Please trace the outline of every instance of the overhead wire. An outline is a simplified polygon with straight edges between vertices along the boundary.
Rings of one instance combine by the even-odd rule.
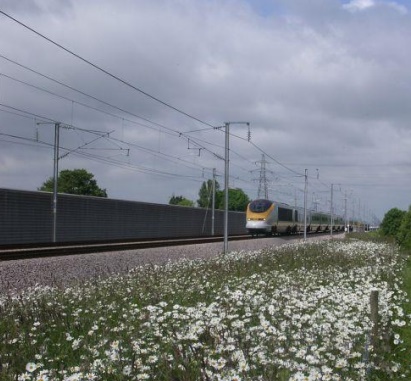
[[[161,124],[148,119],[140,115],[138,115],[113,104],[98,98],[83,91],[75,88],[56,79],[44,74],[5,56],[0,53],[0,58],[1,58],[37,75],[68,89],[100,103],[110,107],[119,111],[147,122],[164,129],[174,134],[178,135],[182,134],[182,132],[172,129]],[[104,112],[108,115],[115,116],[115,114]],[[101,112],[103,112],[101,109],[95,109]],[[126,120],[130,122],[138,123],[134,121]],[[87,107],[93,109],[92,105]],[[150,128],[149,126],[143,125],[144,126]],[[85,106],[85,104],[81,104],[81,105]],[[76,101],[79,105],[80,103]]]
[[[173,106],[155,97],[148,93],[113,74],[104,69],[81,56],[66,48],[60,44],[49,38],[32,28],[8,14],[0,10],[0,13],[27,29],[65,51],[93,67],[98,70],[129,87],[158,102],[196,121],[208,126],[208,127],[215,128],[215,126],[189,114],[184,111]],[[298,173],[293,170],[286,167],[278,161],[270,156],[269,157],[285,168],[293,172]],[[252,143],[257,149],[262,152],[264,151]],[[215,155],[215,153],[212,154],[220,159],[219,155]]]
[[[1,111],[12,113],[15,115],[19,116],[23,116],[27,118],[33,117],[42,120],[46,120],[52,123],[59,123],[57,121],[47,117],[43,116],[24,110],[8,105],[1,103],[0,102],[0,106],[3,107],[7,108],[26,114],[26,115],[22,115],[17,113],[18,112],[13,112],[6,110],[0,110]],[[145,148],[136,144],[124,141],[122,141],[122,143],[135,146],[145,150],[148,151],[147,148]],[[79,127],[69,126],[78,129],[79,130],[87,132],[91,132],[93,130],[85,129]],[[204,147],[201,148],[204,149],[209,152],[210,152],[214,155],[216,155],[215,153]],[[171,155],[163,154],[166,156],[172,157]],[[103,131],[98,131],[99,133],[103,133]],[[198,167],[203,168],[203,165]],[[178,158],[173,157],[177,160]],[[110,137],[113,139],[115,138]]]
[[[52,119],[44,116],[28,112],[29,111],[18,109],[18,108],[3,104],[0,105],[4,107],[11,108],[16,111],[26,114],[25,116],[30,115],[40,119],[47,119],[52,121]],[[141,149],[145,149],[147,151],[151,151],[146,148],[133,143],[131,143],[111,137],[110,136],[110,140],[116,141],[125,144],[127,144],[131,146],[135,146]],[[230,177],[231,181],[241,181],[246,184],[252,185],[253,182],[240,177],[231,175]],[[107,158],[98,157],[94,156],[94,159],[103,162],[107,162]],[[90,130],[77,127],[71,126],[71,128],[87,132],[90,132]],[[142,168],[138,167],[140,171],[145,172],[150,172],[149,168]],[[115,165],[124,167],[125,165],[124,163],[120,164]],[[89,155],[84,155],[84,153],[80,153],[89,158],[93,157]],[[103,133],[102,131],[98,131],[99,134]],[[174,158],[180,160],[182,158]],[[175,176],[175,174],[171,174],[171,176]],[[271,155],[266,155],[271,158]],[[199,167],[204,168],[203,165]],[[241,155],[242,158],[246,159]],[[154,152],[149,152],[152,154]],[[171,156],[166,154],[165,154],[167,156]],[[150,171],[153,173],[154,171]]]
[[[230,135],[237,138],[241,140],[247,141],[255,148],[261,153],[262,153],[272,160],[285,169],[299,176],[304,176],[303,174],[296,171],[290,168],[276,159],[269,154],[260,147],[250,140],[242,137],[235,134],[230,133]]]
[[[193,167],[199,167],[202,171],[205,167],[182,159],[174,156],[152,150],[146,147],[133,143],[128,142],[118,139],[109,136],[109,140],[111,141],[125,144],[129,146],[138,148],[138,149],[149,153],[155,156],[160,157],[160,155],[167,158],[169,162],[171,158],[175,163],[179,162],[183,162],[187,168],[193,169]],[[51,123],[59,123],[52,119],[47,117],[14,107],[0,103],[1,107],[11,108],[12,110],[17,111],[24,114],[12,113],[18,116],[29,118],[28,115],[35,117],[41,120],[47,120]],[[96,131],[73,126],[69,126],[70,129],[76,130],[88,133],[97,134],[99,135],[95,140],[97,140],[104,136],[107,138],[108,133],[103,131]],[[71,153],[78,149],[79,147],[67,153]],[[90,144],[90,142],[83,145],[84,146]],[[187,165],[189,164],[193,165],[190,167]],[[1,112],[6,111],[4,110],[0,110]]]
[[[135,165],[128,163],[121,162],[112,158],[108,158],[93,154],[90,154],[86,152],[74,151],[70,149],[63,146],[59,146],[59,149],[67,152],[74,155],[84,157],[90,160],[101,162],[118,167],[130,169],[135,170],[139,172],[150,173],[163,176],[171,177],[175,177],[189,179],[200,179],[199,176],[186,175],[170,172],[160,170],[146,167],[141,165]],[[25,137],[10,134],[0,133],[0,136],[10,137],[11,138],[30,142],[42,145],[48,148],[54,148],[54,145],[50,143]],[[16,144],[25,144],[20,142]],[[61,158],[65,156],[65,154],[60,157]]]
[[[192,139],[192,141],[199,145],[199,148],[204,149],[219,159],[223,160],[222,155],[219,155],[208,149],[204,145],[197,143],[199,142],[223,149],[223,146],[212,143],[200,138],[195,138],[195,140],[191,137],[187,137],[190,133],[200,132],[208,130],[215,130],[215,127],[210,128],[198,129],[186,132],[178,131],[152,121],[146,118],[144,118],[129,111],[109,103],[91,95],[66,84],[51,77],[39,72],[5,56],[0,53],[0,57],[8,61],[33,73],[49,80],[67,88],[108,106],[158,126],[179,136],[183,136],[188,139]],[[97,108],[61,95],[43,88],[18,79],[3,73],[0,74],[9,79],[52,95],[68,101],[73,102],[82,106],[117,118],[149,128],[154,129],[153,127],[130,120],[124,118],[115,114]],[[233,154],[249,162],[246,158],[235,150],[230,150]],[[245,171],[248,171],[235,163],[233,164]],[[234,134],[229,134],[231,135],[240,138],[240,137]]]
[[[96,64],[63,46],[27,25],[1,10],[0,9],[0,13],[32,32],[61,49],[80,60],[105,74],[114,79],[122,83],[128,87],[161,104],[181,114],[202,124],[206,125],[210,127],[215,127],[210,124],[164,101],[150,94],[136,86],[104,69]]]
[[[18,20],[0,9],[1,14],[42,38],[80,60],[96,69],[115,80],[118,81],[128,87],[174,111],[211,128],[215,128],[215,126],[168,103],[150,94],[139,87],[125,80],[96,64],[67,48],[41,33],[24,23]],[[251,145],[260,152],[264,154],[278,165],[290,172],[293,173],[299,177],[303,177],[304,175],[287,166],[266,152],[252,141],[250,141]],[[200,145],[199,147],[206,150],[216,157],[222,160],[222,157],[216,153]],[[186,134],[203,131],[209,128],[189,131]],[[132,115],[150,123],[154,122],[147,120],[136,115]],[[0,57],[15,63],[15,62],[1,55]],[[238,156],[243,159],[247,160],[245,157],[239,154]],[[14,108],[11,106],[6,106],[0,103],[0,106]],[[74,90],[71,86],[63,85],[73,90]],[[44,118],[46,120],[52,121],[52,119]],[[114,107],[107,103],[103,102],[111,107]],[[127,111],[117,108],[123,112]],[[183,134],[179,132],[179,137]],[[36,117],[43,118],[37,115],[36,115]],[[233,134],[230,135],[234,136],[239,137]],[[32,69],[27,69],[34,72]],[[97,98],[91,97],[92,98],[97,100]],[[42,75],[49,79],[49,77]],[[166,127],[162,126],[160,127],[164,128]],[[17,63],[20,66],[24,67]]]
[[[24,117],[28,117],[26,116],[29,115],[32,117],[37,118],[41,120],[46,121],[52,123],[58,123],[58,121],[53,119],[30,112],[2,103],[0,103],[0,107],[4,107],[5,108],[10,109],[16,112],[21,112],[27,115],[20,115],[16,113],[14,114],[16,115]],[[0,111],[4,111],[5,110],[0,110]]]
[[[198,145],[202,149],[206,151],[218,159],[223,160],[222,157],[198,142],[199,141],[212,146],[219,147],[215,143],[211,143],[201,139],[189,137],[187,133],[167,127],[162,124],[155,122],[129,111],[93,96],[66,84],[51,77],[43,74],[0,54],[0,57],[33,73],[56,83],[71,90],[83,95],[103,104],[140,119],[164,129],[170,133],[170,135],[175,135],[179,137],[183,137],[186,139],[190,139]],[[6,75],[7,78],[11,79],[48,93],[69,101],[74,102],[83,106],[123,120],[128,122],[152,129],[155,129],[150,126],[131,120],[125,118],[91,106],[85,104],[60,95],[35,85],[33,85]]]

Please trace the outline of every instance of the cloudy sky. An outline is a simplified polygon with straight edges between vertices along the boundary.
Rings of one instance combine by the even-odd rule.
[[[304,173],[308,173],[308,206],[329,211],[332,185],[335,211],[343,215],[346,200],[348,213],[361,218],[382,217],[392,207],[407,210],[411,202],[411,106],[411,8],[406,1],[374,0],[120,0],[51,1],[47,0],[0,0],[0,181],[3,188],[35,190],[53,174],[54,123],[61,122],[59,169],[84,168],[93,173],[100,187],[105,188],[111,198],[167,203],[173,193],[196,201],[201,183],[210,178],[215,167],[218,181],[224,188],[224,129],[215,129],[230,123],[230,187],[240,187],[253,199],[258,197],[263,161],[270,199],[303,205]]]

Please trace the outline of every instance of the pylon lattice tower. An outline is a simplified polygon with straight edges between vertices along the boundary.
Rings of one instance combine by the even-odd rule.
[[[268,199],[268,186],[267,173],[266,166],[267,162],[263,153],[261,161],[256,162],[260,164],[260,174],[259,181],[258,194],[258,198],[261,198]]]

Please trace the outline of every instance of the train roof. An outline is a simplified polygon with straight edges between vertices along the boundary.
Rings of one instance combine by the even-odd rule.
[[[249,205],[256,202],[266,202],[280,206],[289,208],[294,209],[303,209],[299,207],[293,207],[288,204],[274,200],[266,199],[255,199],[249,203]]]

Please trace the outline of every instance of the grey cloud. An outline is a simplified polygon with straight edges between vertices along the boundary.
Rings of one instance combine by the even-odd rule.
[[[302,173],[307,166],[319,164],[322,182],[360,183],[361,173],[373,175],[362,177],[363,185],[386,181],[366,165],[404,163],[409,145],[410,54],[406,48],[411,32],[410,15],[383,4],[358,12],[349,12],[338,0],[287,1],[253,4],[242,1],[142,1],[30,2],[13,8],[14,2],[2,2],[3,8],[36,29],[118,77],[175,107],[216,126],[228,121],[250,121],[252,126],[252,141],[278,161],[290,164],[295,172]],[[62,160],[63,168],[88,166],[112,197],[167,202],[172,193],[182,193],[194,199],[201,184],[203,167],[207,177],[214,166],[222,174],[224,162],[202,149],[200,157],[188,148],[187,136],[179,136],[171,131],[187,132],[208,127],[162,105],[105,75],[13,23],[3,18],[0,33],[11,37],[0,41],[0,53],[107,102],[157,123],[151,124],[26,72],[0,59],[0,71],[37,84],[75,101],[62,100],[11,82],[4,77],[0,79],[0,99],[3,103],[45,115],[82,128],[113,132],[112,136],[150,149],[152,154],[132,146],[129,158],[121,151],[108,153],[112,143],[100,140],[92,146],[107,149],[103,156],[111,159],[114,154],[122,167],[113,167],[72,155]],[[257,186],[250,171],[258,167],[254,164],[262,155],[245,141],[232,137],[232,180],[249,191],[254,198]],[[4,186],[21,187],[25,179],[24,161],[18,153],[21,147],[1,142],[0,162],[5,163]],[[51,147],[40,154],[38,148],[23,155],[34,178],[29,186],[35,189],[51,172]],[[0,132],[34,136],[35,122],[1,113]],[[224,135],[210,129],[189,135],[217,155],[223,156]],[[394,200],[384,205],[385,191],[359,186],[355,197],[372,200],[379,216]],[[64,134],[64,146],[73,149],[85,143],[89,137],[73,132]],[[398,168],[386,167],[386,174],[391,182],[402,181],[407,166],[399,164]],[[284,178],[294,176],[271,160],[270,169]],[[403,191],[400,187],[391,194],[405,210]],[[85,108],[76,102],[87,103],[119,117],[112,116]],[[233,125],[233,132],[246,140],[246,127]],[[43,138],[52,143],[52,127],[43,129]],[[179,173],[178,177],[159,177],[157,170]],[[272,183],[280,189],[283,185],[281,180]],[[191,163],[187,169],[180,158]],[[142,173],[143,168],[152,168],[150,173]],[[162,157],[164,153],[176,159]]]

